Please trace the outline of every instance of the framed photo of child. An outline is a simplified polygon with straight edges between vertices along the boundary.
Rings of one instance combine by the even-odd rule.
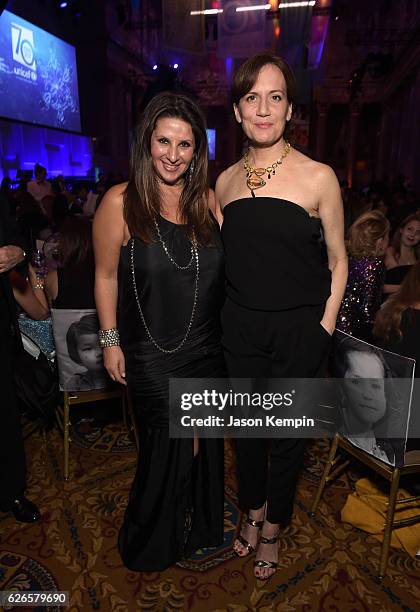
[[[59,375],[60,388],[64,391],[81,391],[107,388],[112,384],[103,365],[102,351],[100,347],[98,335],[99,325],[96,310],[92,309],[77,310],[73,309],[52,309],[53,329]]]
[[[403,466],[409,428],[415,364],[414,360],[382,349],[336,329],[333,340],[333,356],[332,365],[333,375],[341,379],[339,403],[337,407],[340,422],[339,433],[356,446],[388,464],[398,466]]]

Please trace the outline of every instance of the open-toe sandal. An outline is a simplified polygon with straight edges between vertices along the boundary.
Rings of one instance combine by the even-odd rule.
[[[278,566],[278,562],[264,560],[263,558],[258,560],[254,561],[254,568],[258,568],[271,569],[277,570]],[[277,535],[271,538],[268,538],[264,536],[260,536],[260,544],[277,544],[279,537],[278,533]],[[259,580],[266,580],[270,578],[275,572],[266,577],[262,577],[256,576]]]
[[[246,550],[247,553],[241,554],[236,551],[233,551],[240,557],[244,557],[255,551],[255,547],[250,544],[240,533],[236,539]],[[245,520],[250,526],[255,527],[259,530],[262,528],[264,522],[263,520],[257,521],[247,516]]]

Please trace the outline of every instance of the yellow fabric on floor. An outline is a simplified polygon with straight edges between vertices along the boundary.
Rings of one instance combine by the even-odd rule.
[[[343,521],[371,534],[378,540],[382,541],[387,508],[387,498],[380,489],[366,477],[357,481],[355,487],[356,491],[349,495],[341,512],[341,517]],[[394,529],[391,536],[391,546],[395,548],[402,548],[410,555],[414,557],[420,548],[420,523],[411,526]],[[420,506],[414,502],[410,504],[396,505],[394,520],[416,516],[420,516]],[[399,489],[397,499],[411,497],[409,493],[403,489]]]

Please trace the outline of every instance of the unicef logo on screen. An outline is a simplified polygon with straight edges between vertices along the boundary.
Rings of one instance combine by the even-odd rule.
[[[32,30],[12,22],[11,27],[13,54],[13,59],[32,71],[36,71],[35,53],[33,35]]]

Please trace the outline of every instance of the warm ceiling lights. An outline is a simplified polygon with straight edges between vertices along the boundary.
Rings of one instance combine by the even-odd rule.
[[[283,2],[279,5],[279,9],[293,8],[304,7],[313,6],[317,3],[316,2],[315,0],[311,0],[307,1],[294,1],[285,3]]]
[[[316,2],[315,0],[300,0],[302,1],[282,2],[278,7],[278,9],[283,9],[305,7],[311,7],[315,6]],[[269,10],[273,8],[269,2],[265,4],[250,6],[240,6],[236,8],[236,12],[246,12],[260,10]],[[201,15],[214,15],[218,14],[223,13],[223,9],[212,8],[214,9],[197,10],[195,11],[190,11],[190,15],[194,16]]]
[[[190,15],[213,15],[224,12],[223,11],[223,9],[204,9],[206,10],[196,11],[190,11]]]
[[[263,5],[246,6],[238,7],[236,8],[236,12],[244,12],[258,10],[267,10],[271,9],[271,5],[269,4],[265,4]]]

